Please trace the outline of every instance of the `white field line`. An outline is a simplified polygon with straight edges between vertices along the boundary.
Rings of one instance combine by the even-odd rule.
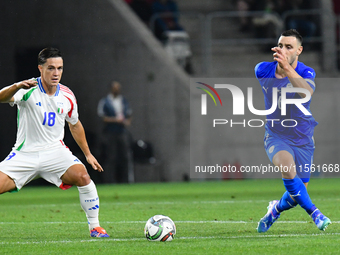
[[[154,205],[165,205],[186,204],[232,204],[253,203],[267,203],[270,201],[268,200],[219,200],[217,201],[184,201],[164,202],[156,201],[134,202],[101,202],[100,205],[106,205],[104,206],[110,205],[114,205],[112,206],[119,205],[145,205],[149,204]],[[9,205],[3,204],[7,207],[43,207],[70,206],[80,206],[80,204],[78,203],[73,203],[67,204],[69,203],[61,204],[50,204],[46,203],[48,204],[29,204],[13,205]],[[313,199],[313,201],[325,201],[330,200],[334,202],[335,201],[340,201],[340,199]]]
[[[175,221],[176,224],[253,224],[258,222],[252,221]],[[77,222],[79,221],[71,222],[63,222],[59,221],[55,222],[27,222],[21,221],[23,222],[0,222],[0,225],[5,225],[34,224],[45,225],[54,224],[86,224],[86,222]],[[145,221],[101,221],[101,223],[108,224],[144,224],[147,222]],[[312,221],[276,221],[276,224],[303,224],[312,223]],[[332,224],[339,224],[340,222],[340,221],[332,221]]]
[[[75,240],[71,241],[71,240],[48,241],[16,242],[0,242],[0,245],[28,245],[45,244],[43,245],[50,244],[61,244],[74,243],[97,242],[125,242],[144,241],[148,241],[144,238],[121,238],[123,239],[117,238],[102,238],[100,239],[95,239]],[[330,236],[339,236],[340,233],[324,233],[320,234],[292,234],[270,235],[262,235],[262,234],[250,236],[251,235],[243,236],[234,236],[224,237],[219,236],[199,237],[179,237],[174,239],[184,240],[197,239],[195,240],[204,239],[246,239],[267,238],[271,238],[294,237],[307,237]]]
[[[155,201],[135,202],[100,202],[100,205],[144,205],[148,204],[155,205],[164,205],[185,204],[214,204],[245,203],[262,203],[269,202],[269,200],[241,200],[237,201],[231,200],[224,200],[220,201],[186,201],[164,202]],[[78,206],[81,204],[77,203],[65,204],[67,203],[63,204],[38,204],[16,205],[6,205],[6,207],[46,207],[65,206]]]

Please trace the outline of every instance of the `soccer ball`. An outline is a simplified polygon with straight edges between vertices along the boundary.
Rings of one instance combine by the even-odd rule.
[[[144,230],[144,234],[148,241],[159,241],[163,242],[168,241],[172,241],[173,238],[176,233],[176,227],[174,223],[169,217],[162,215],[156,215],[152,217],[146,222],[146,224]]]

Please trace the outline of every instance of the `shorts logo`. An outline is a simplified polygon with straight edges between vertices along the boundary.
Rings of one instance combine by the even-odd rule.
[[[269,149],[269,153],[272,153],[274,150],[275,146],[271,146]]]

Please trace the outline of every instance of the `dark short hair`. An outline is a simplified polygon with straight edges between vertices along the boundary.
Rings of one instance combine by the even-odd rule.
[[[300,43],[302,46],[303,39],[299,32],[295,29],[290,29],[285,31],[280,35],[283,36],[291,36],[296,38]]]
[[[47,59],[50,58],[62,57],[60,50],[56,48],[51,47],[47,47],[40,51],[40,53],[38,55],[38,65],[42,65],[46,63]]]

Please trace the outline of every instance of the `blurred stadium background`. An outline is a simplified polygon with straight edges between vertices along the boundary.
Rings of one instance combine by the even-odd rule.
[[[219,0],[177,0],[180,22],[188,36],[183,39],[190,47],[185,60],[187,64],[181,65],[169,53],[169,49],[153,35],[153,18],[145,24],[130,7],[128,3],[122,0],[96,0],[79,1],[53,0],[49,1],[39,0],[12,0],[3,2],[0,11],[1,34],[0,61],[1,87],[23,79],[40,76],[36,65],[36,56],[41,49],[47,46],[59,47],[63,54],[65,67],[62,82],[73,90],[78,99],[80,118],[86,130],[89,144],[94,155],[100,158],[98,140],[101,130],[101,122],[97,114],[97,105],[100,98],[106,95],[109,82],[113,80],[119,80],[123,86],[124,95],[128,98],[133,109],[133,123],[130,130],[134,140],[140,139],[151,143],[153,147],[156,164],[134,164],[134,182],[176,181],[188,180],[190,159],[190,77],[218,78],[223,77],[254,77],[254,66],[261,61],[271,61],[270,45],[275,45],[279,31],[285,29],[287,18],[292,16],[305,17],[314,22],[317,31],[306,40],[308,47],[299,60],[316,69],[317,77],[323,78],[322,84],[317,84],[317,92],[313,98],[312,107],[313,114],[319,124],[315,132],[317,147],[315,158],[316,163],[337,163],[340,156],[339,137],[338,133],[340,110],[337,100],[340,93],[338,79],[340,75],[338,67],[339,33],[338,1],[324,0],[310,0],[311,5],[308,11],[302,8],[278,15],[272,11],[270,18],[276,17],[272,34],[262,37],[261,23],[266,21],[269,11],[263,10],[246,13],[256,26],[251,26],[245,32],[240,26],[240,12],[237,8],[237,1]],[[226,161],[244,163],[248,157],[260,159],[268,163],[262,144],[263,129],[254,134],[249,134],[248,142],[238,143],[237,133],[233,133],[218,149],[225,150]],[[16,126],[16,109],[3,104],[0,108],[1,125],[0,158],[5,158],[15,142]],[[78,157],[84,161],[82,154],[67,131],[64,141]],[[97,182],[101,182],[99,175],[91,170],[91,177]],[[243,177],[261,177],[252,175]],[[234,152],[229,154],[228,148]]]

